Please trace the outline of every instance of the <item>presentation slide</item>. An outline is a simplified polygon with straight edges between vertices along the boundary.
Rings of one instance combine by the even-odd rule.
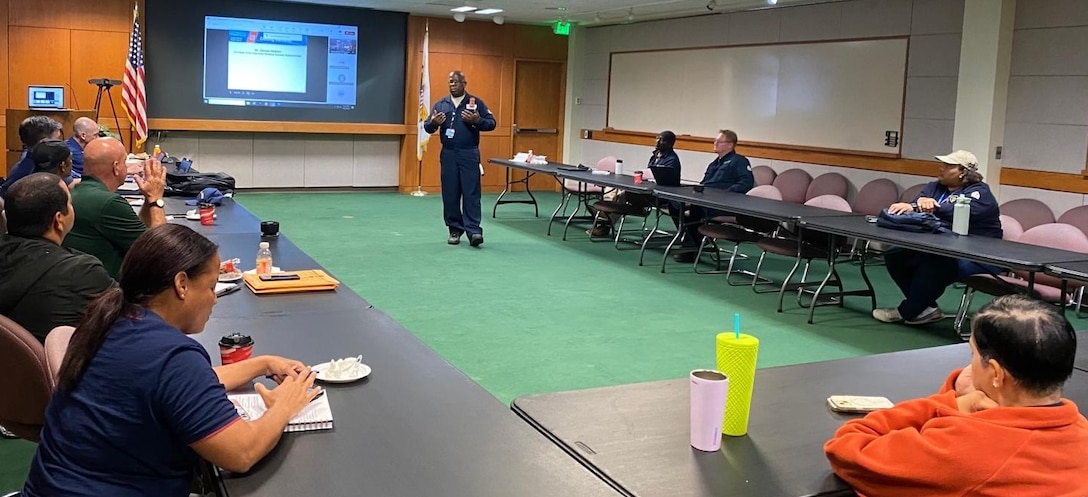
[[[212,105],[272,107],[353,109],[356,104],[356,83],[359,31],[357,26],[332,25],[284,21],[206,16],[204,28],[204,103]]]

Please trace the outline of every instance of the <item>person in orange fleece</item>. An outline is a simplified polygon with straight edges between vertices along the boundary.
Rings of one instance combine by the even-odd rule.
[[[938,394],[905,402],[845,423],[823,447],[833,470],[862,496],[953,496],[1088,497],[1088,422],[1072,401],[1061,397],[1061,388],[1073,371],[1077,338],[1071,325],[1053,306],[1014,294],[996,299],[982,308],[972,321],[971,362],[968,367],[952,372]]]

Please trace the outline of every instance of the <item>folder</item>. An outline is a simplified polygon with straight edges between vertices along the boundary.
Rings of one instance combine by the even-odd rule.
[[[260,280],[257,274],[244,274],[244,280],[248,288],[255,294],[296,293],[300,292],[323,291],[335,290],[340,283],[323,271],[316,270],[304,270],[289,272],[289,274],[297,274],[300,278],[296,280],[284,280],[266,281]]]

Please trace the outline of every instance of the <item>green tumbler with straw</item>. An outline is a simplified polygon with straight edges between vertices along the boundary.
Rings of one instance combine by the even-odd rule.
[[[734,331],[721,333],[716,336],[716,356],[717,370],[725,374],[729,381],[722,431],[723,435],[742,436],[747,433],[759,346],[759,340],[754,336],[740,333],[739,314],[734,314]]]

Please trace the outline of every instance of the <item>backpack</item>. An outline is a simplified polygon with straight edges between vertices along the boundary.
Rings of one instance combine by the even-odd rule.
[[[909,212],[901,214],[891,214],[886,207],[880,213],[877,219],[876,224],[881,227],[902,231],[918,233],[941,233],[949,231],[938,217],[931,213],[913,212]]]
[[[214,188],[225,194],[232,192],[235,188],[235,179],[231,176],[224,173],[200,173],[192,169],[183,172],[179,170],[177,162],[164,162],[163,165],[166,169],[166,184],[164,191],[164,196],[195,196],[207,188]]]

